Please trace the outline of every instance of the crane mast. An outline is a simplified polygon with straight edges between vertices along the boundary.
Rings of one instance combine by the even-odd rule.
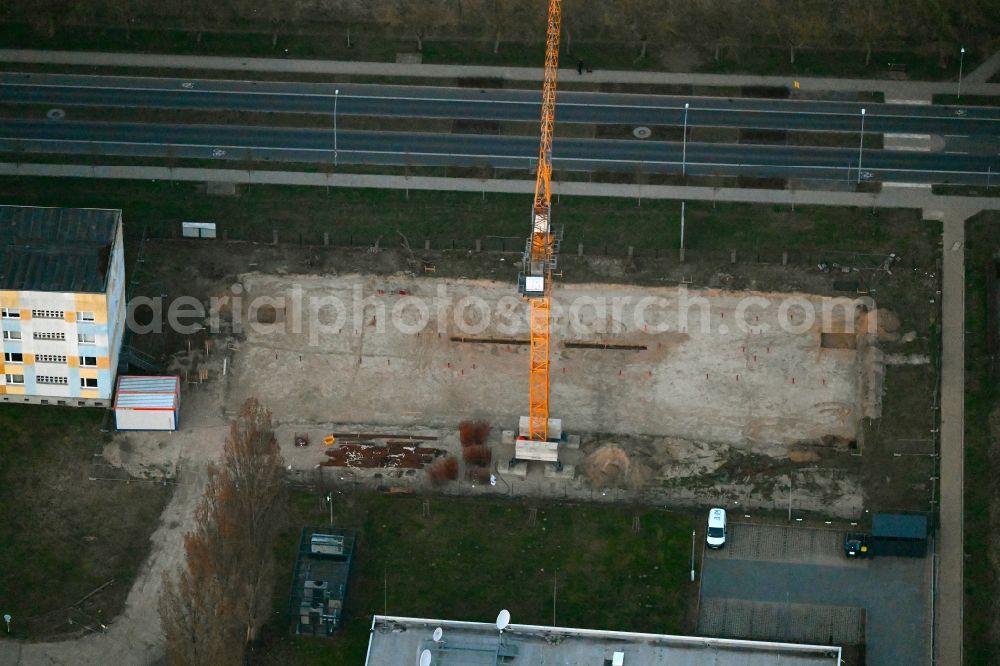
[[[529,412],[526,435],[527,440],[538,442],[549,441],[550,348],[551,324],[550,318],[552,285],[551,280],[562,233],[551,226],[551,195],[552,149],[561,21],[561,0],[550,0],[547,13],[547,27],[544,78],[541,105],[541,129],[532,215],[532,228],[525,252],[524,271],[519,282],[520,292],[530,301],[530,345]]]

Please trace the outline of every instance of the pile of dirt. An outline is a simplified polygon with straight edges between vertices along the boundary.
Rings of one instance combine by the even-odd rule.
[[[869,310],[859,310],[855,320],[855,330],[858,335],[872,335],[879,340],[894,340],[898,338],[898,331],[901,325],[898,318],[892,311],[882,308],[877,308]]]
[[[800,463],[805,462],[814,462],[820,460],[820,456],[818,452],[809,450],[793,450],[788,452],[788,459],[792,462]]]
[[[620,445],[610,443],[601,446],[584,459],[584,474],[593,486],[598,488],[619,487],[639,488],[648,483],[653,474],[653,470],[647,465],[632,459]]]

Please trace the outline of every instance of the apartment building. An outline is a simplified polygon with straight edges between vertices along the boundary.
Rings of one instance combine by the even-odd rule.
[[[120,349],[126,321],[126,305],[124,295],[124,259],[121,210],[0,206],[0,349],[3,353],[0,374],[0,401],[79,406],[106,406],[111,404]]]

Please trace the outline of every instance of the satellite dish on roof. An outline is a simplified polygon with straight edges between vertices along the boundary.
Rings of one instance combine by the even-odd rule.
[[[440,627],[434,629],[432,636],[433,642],[441,642],[443,635],[443,629]]]
[[[510,612],[507,609],[501,610],[497,617],[496,624],[497,629],[502,632],[509,626],[511,618]]]
[[[428,649],[424,649],[421,653],[419,659],[419,666],[430,666],[432,662],[432,652]]]

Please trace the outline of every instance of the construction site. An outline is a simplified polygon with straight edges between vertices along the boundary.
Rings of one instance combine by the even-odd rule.
[[[271,408],[285,458],[300,479],[321,485],[343,483],[407,492],[437,491],[623,500],[697,506],[720,501],[783,511],[793,499],[794,509],[850,518],[872,505],[919,507],[931,497],[927,458],[909,454],[929,448],[916,435],[933,426],[912,415],[929,406],[934,369],[926,351],[934,314],[932,274],[919,269],[883,274],[882,290],[907,307],[905,317],[860,294],[838,295],[828,274],[814,267],[735,266],[763,289],[724,289],[710,266],[661,261],[648,267],[657,274],[712,274],[713,286],[564,282],[553,297],[551,339],[551,417],[560,420],[556,460],[519,459],[516,441],[527,413],[530,345],[528,306],[510,281],[449,276],[449,265],[464,273],[491,273],[496,262],[514,263],[510,255],[426,252],[445,275],[437,277],[410,272],[405,251],[318,250],[229,243],[226,254],[212,251],[214,243],[168,242],[150,244],[172,257],[160,267],[166,285],[183,284],[203,303],[204,318],[194,335],[170,331],[138,337],[136,342],[169,351],[166,369],[184,380],[180,433],[122,434],[105,449],[106,458],[140,476],[171,476],[185,443],[205,427],[221,428],[247,397],[256,396]],[[766,286],[798,283],[826,294],[766,290]],[[305,254],[324,258],[308,272],[290,273]],[[485,424],[469,435],[462,422]]]
[[[891,450],[880,437],[888,364],[919,369],[921,385],[937,385],[929,351],[936,324],[937,263],[900,267],[897,253],[844,254],[840,263],[823,259],[803,270],[788,266],[788,254],[758,275],[735,275],[736,249],[725,271],[685,260],[682,205],[680,253],[647,287],[621,280],[559,282],[577,265],[614,274],[596,261],[564,262],[560,253],[569,219],[553,224],[553,151],[561,10],[558,0],[549,4],[535,184],[522,252],[481,255],[480,240],[462,261],[446,253],[416,252],[403,232],[395,256],[385,258],[380,236],[364,253],[365,270],[354,270],[340,249],[311,247],[292,263],[266,270],[256,247],[243,265],[212,255],[197,301],[203,316],[167,369],[202,387],[208,381],[212,406],[194,411],[228,419],[251,396],[270,406],[291,470],[323,483],[323,474],[401,492],[448,484],[447,490],[603,498],[695,505],[721,503],[775,509],[780,505],[842,517],[857,517],[873,500],[923,509],[933,500],[933,471],[921,451],[934,424],[910,419],[921,438],[894,430]],[[196,284],[190,262],[178,266],[187,299]],[[637,277],[634,248],[630,245],[618,273]],[[882,286],[888,280],[901,301],[885,303]],[[104,455],[128,466],[130,457],[113,447]],[[889,474],[879,458],[907,458]],[[919,407],[933,419],[933,404]],[[902,322],[892,309],[907,309]],[[889,497],[873,497],[875,485]]]

